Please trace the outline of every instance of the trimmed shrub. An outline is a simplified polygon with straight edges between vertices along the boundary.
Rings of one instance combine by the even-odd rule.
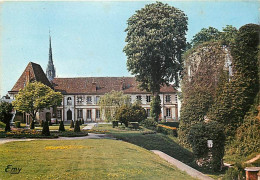
[[[17,128],[21,128],[20,121],[16,121],[15,124],[16,129]]]
[[[30,129],[34,129],[35,127],[35,123],[33,119],[30,124]]]
[[[162,122],[164,123],[160,123],[158,124],[162,124],[166,126],[174,127],[179,128],[179,122]]]
[[[59,127],[59,131],[65,131],[64,123],[65,122],[61,121]]]
[[[118,122],[120,121],[112,121],[112,124],[113,128],[116,127],[118,127]]]
[[[132,124],[133,129],[139,129],[139,123],[137,122],[130,122],[131,126]]]
[[[56,117],[55,124],[58,124],[59,123],[57,118]]]
[[[145,120],[141,121],[141,125],[149,129],[155,130],[158,124],[155,120],[151,118],[146,118],[148,119],[143,119]]]
[[[52,126],[52,123],[50,119],[49,122],[49,126]]]
[[[224,129],[223,125],[219,124],[220,123],[213,121],[211,121],[207,123],[203,122],[198,123],[192,126],[188,135],[188,140],[192,147],[193,152],[197,159],[197,164],[200,166],[205,167],[210,170],[216,171],[220,171],[222,168],[223,162],[222,162],[224,154],[225,138]],[[207,144],[207,140],[213,140],[213,148],[209,149]]]
[[[75,125],[74,132],[80,132],[80,122],[78,121],[76,121]]]
[[[71,120],[70,128],[74,128],[75,126],[74,127],[74,122],[75,121]]]
[[[46,136],[50,136],[49,125],[48,121],[43,121],[43,124],[42,135]]]
[[[177,137],[177,128],[175,127],[166,126],[161,124],[158,124],[157,127],[157,131],[158,133],[162,133],[167,135],[171,135]]]
[[[81,123],[82,124],[84,124],[84,120],[82,118]]]

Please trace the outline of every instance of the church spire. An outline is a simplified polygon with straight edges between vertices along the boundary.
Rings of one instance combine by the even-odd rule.
[[[53,62],[52,53],[51,41],[50,30],[49,32],[49,59],[46,71],[46,75],[49,81],[51,81],[55,78],[56,74]]]

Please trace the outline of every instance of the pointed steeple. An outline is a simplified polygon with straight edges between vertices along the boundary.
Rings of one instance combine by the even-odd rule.
[[[56,76],[56,74],[53,62],[52,53],[51,41],[50,30],[49,32],[49,59],[46,71],[46,75],[49,81],[52,81]]]

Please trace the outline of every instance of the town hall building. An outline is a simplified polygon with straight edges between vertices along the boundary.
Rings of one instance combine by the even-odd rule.
[[[138,100],[141,102],[141,106],[146,110],[148,117],[150,116],[151,93],[138,89],[138,83],[134,77],[83,77],[61,78],[56,77],[56,71],[54,66],[52,54],[51,39],[50,37],[49,52],[49,59],[45,75],[40,65],[29,61],[29,63],[22,74],[13,87],[8,93],[13,100],[16,94],[25,86],[27,82],[38,81],[50,87],[56,91],[61,92],[63,96],[62,104],[54,110],[52,109],[44,111],[37,115],[37,120],[44,120],[51,117],[56,118],[60,121],[83,120],[85,122],[100,122],[104,121],[98,102],[103,95],[112,91],[120,91],[129,96],[132,103]],[[172,85],[168,86],[161,87],[159,95],[161,99],[161,112],[160,119],[164,119],[168,121],[178,121],[178,113],[177,92]],[[31,121],[29,115],[24,115],[24,120],[28,123]]]

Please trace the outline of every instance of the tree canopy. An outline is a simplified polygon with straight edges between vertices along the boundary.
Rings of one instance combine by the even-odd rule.
[[[32,118],[35,121],[36,113],[39,112],[44,109],[47,108],[47,109],[51,107],[60,105],[62,101],[62,95],[60,92],[56,92],[49,87],[39,82],[31,82],[33,83],[29,83],[22,89],[21,89],[15,97],[15,100],[12,102],[15,109],[19,111],[24,113],[28,113]]]
[[[145,6],[145,7],[138,11],[131,17],[127,21],[128,26],[125,31],[127,32],[126,43],[124,50],[127,56],[127,66],[129,71],[136,76],[136,80],[140,82],[140,88],[148,91],[154,94],[158,94],[160,90],[160,86],[175,81],[176,87],[178,84],[178,74],[182,69],[182,65],[181,54],[184,52],[186,44],[187,19],[188,19],[184,12],[176,8],[160,2],[156,2]]]
[[[130,105],[130,98],[128,95],[124,95],[122,91],[114,91],[114,90],[110,92],[105,94],[105,95],[100,98],[99,105],[101,109],[102,114],[105,116],[106,121],[110,122],[114,119],[114,115],[116,111],[117,108],[119,108],[124,105]]]

